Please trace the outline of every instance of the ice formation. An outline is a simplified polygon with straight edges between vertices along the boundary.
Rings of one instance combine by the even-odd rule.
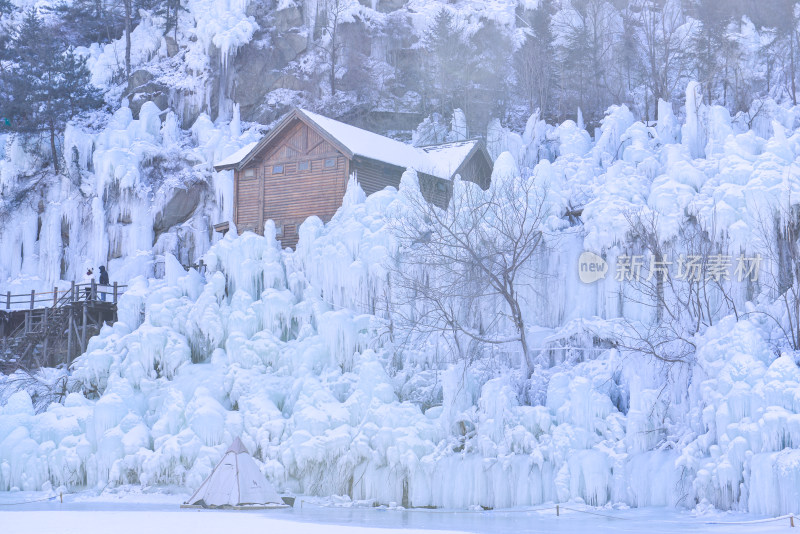
[[[270,222],[264,236],[212,237],[208,224],[231,218],[233,184],[230,171],[215,173],[210,166],[260,140],[261,130],[242,123],[236,107],[221,94],[219,118],[201,112],[186,131],[178,115],[146,102],[136,115],[125,105],[97,125],[70,124],[64,134],[64,152],[70,154],[67,173],[48,183],[37,202],[17,207],[0,232],[0,279],[16,292],[58,284],[109,258],[112,278],[129,283],[119,305],[119,322],[105,327],[73,365],[71,394],[37,413],[29,390],[0,395],[0,491],[129,484],[179,484],[194,489],[206,478],[233,438],[240,435],[266,477],[281,490],[418,506],[523,506],[549,501],[695,507],[698,503],[771,515],[800,511],[800,375],[797,352],[781,351],[778,323],[787,319],[767,289],[746,284],[732,286],[730,298],[747,316],[714,317],[715,324],[696,337],[695,363],[671,367],[607,344],[623,318],[647,321],[653,310],[624,298],[627,288],[614,276],[620,257],[633,251],[627,216],[633,211],[654,215],[661,240],[675,243],[688,217],[716,231],[715,238],[733,254],[756,255],[764,244],[764,217],[780,219],[800,204],[798,108],[765,102],[751,129],[719,107],[704,104],[698,85],[691,83],[680,121],[669,102],[659,102],[657,125],[640,123],[626,106],[612,106],[594,136],[585,131],[580,117],[552,127],[533,113],[521,133],[490,123],[487,147],[497,162],[495,179],[529,179],[546,192],[551,251],[535,269],[545,274],[524,289],[525,313],[539,364],[532,378],[522,377],[506,354],[481,358],[472,365],[439,357],[430,346],[404,352],[394,343],[384,309],[392,290],[390,264],[397,248],[389,222],[409,209],[404,196],[415,190],[414,172],[405,173],[399,192],[389,188],[368,197],[351,181],[341,209],[329,224],[312,216],[301,227],[297,251],[281,250]],[[191,72],[203,71],[214,47],[223,65],[257,31],[246,0],[190,0],[181,16],[194,18],[186,58]],[[5,194],[36,162],[18,140],[1,136],[0,189]],[[134,32],[134,64],[165,52],[162,33],[146,18]],[[466,119],[457,113],[449,129],[435,117],[422,124],[413,138],[418,142],[462,139]],[[111,83],[117,43],[85,49],[96,84]],[[583,250],[600,254],[611,267],[608,275],[590,286],[577,281],[577,258]],[[171,198],[195,191],[202,194],[178,220],[163,217]],[[202,257],[208,267],[204,273],[182,268]],[[581,225],[571,223],[564,213],[582,207]],[[155,279],[153,263],[163,255],[163,277]],[[764,275],[774,275],[779,267],[765,257]],[[480,314],[492,317],[497,309],[487,305]]]
[[[352,180],[342,207],[329,225],[311,217],[302,227],[297,251],[281,251],[269,224],[264,238],[250,233],[221,240],[204,255],[208,269],[204,276],[167,256],[164,279],[136,278],[120,303],[120,321],[102,330],[75,364],[72,377],[86,394],[75,393],[37,415],[28,392],[18,392],[5,400],[0,417],[0,489],[40,489],[44,484],[99,487],[109,484],[181,484],[193,489],[206,477],[233,437],[240,436],[272,483],[283,490],[403,503],[410,506],[505,507],[574,500],[590,504],[685,505],[706,501],[720,508],[774,514],[798,511],[797,467],[800,438],[800,372],[791,354],[776,355],[771,348],[772,326],[765,321],[726,318],[707,331],[697,346],[697,364],[672,373],[643,357],[633,362],[612,347],[575,360],[555,360],[551,369],[540,369],[543,402],[530,404],[522,397],[515,372],[453,363],[438,366],[432,360],[407,355],[398,366],[379,301],[387,291],[387,262],[396,248],[387,220],[405,210],[403,194],[390,188],[366,198]],[[635,304],[614,302],[621,283],[610,277],[595,286],[580,285],[569,265],[582,247],[613,255],[625,238],[620,216],[625,206],[644,206],[661,213],[665,236],[676,231],[675,209],[694,209],[703,218],[716,200],[719,223],[747,250],[759,209],[788,201],[789,183],[775,165],[789,168],[800,147],[796,137],[778,126],[770,140],[732,131],[708,153],[720,170],[712,176],[698,169],[686,144],[655,146],[625,109],[611,110],[594,145],[572,122],[556,128],[559,158],[539,163],[531,173],[557,191],[551,200],[558,209],[565,199],[586,195],[585,234],[553,251],[547,267],[560,288],[543,299],[532,287],[528,314],[553,337],[611,328],[615,317],[640,313]],[[154,144],[163,135],[145,107],[138,122],[121,109],[94,151],[97,193],[117,179],[136,187],[136,152],[106,159],[115,138]],[[520,172],[511,153],[498,157],[495,180],[512,179]],[[199,121],[193,132],[200,151],[223,133]],[[711,112],[710,144],[730,123]],[[672,136],[674,117],[666,115],[661,138]],[[424,390],[432,392],[428,404],[416,400]],[[554,220],[553,231],[571,232]],[[405,176],[401,189],[415,186]],[[731,212],[718,213],[723,200]]]

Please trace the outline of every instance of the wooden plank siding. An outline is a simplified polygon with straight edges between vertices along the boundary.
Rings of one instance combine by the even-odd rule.
[[[286,116],[240,163],[223,163],[217,170],[234,168],[234,200],[233,219],[239,233],[252,231],[263,235],[265,222],[273,219],[282,247],[293,247],[297,244],[299,227],[309,216],[316,216],[327,223],[341,206],[349,176],[354,174],[365,194],[370,195],[389,186],[398,188],[405,168],[385,162],[355,154],[352,149],[306,118],[298,110]],[[475,182],[484,189],[488,187],[492,169],[491,162],[482,146],[473,150],[457,171],[463,179]],[[446,207],[452,195],[452,182],[447,178],[418,173],[421,191],[424,198],[440,207]]]
[[[298,170],[296,162],[283,163],[284,170],[283,174],[267,174],[264,184],[264,218],[274,220],[277,230],[284,228],[288,231],[281,239],[283,246],[295,246],[297,239],[296,230],[308,216],[315,215],[327,223],[341,204],[345,192],[347,180],[346,169],[346,158],[341,155],[330,158],[309,160],[310,167],[308,171]],[[335,159],[336,167],[325,167],[325,159]]]
[[[356,178],[362,189],[367,196],[383,189],[388,186],[392,186],[398,188],[403,173],[406,169],[382,162],[356,156],[352,161],[352,171],[356,173]]]
[[[405,168],[378,161],[356,156],[352,161],[352,169],[356,172],[356,177],[364,193],[368,196],[389,186],[398,188]],[[418,173],[419,182],[422,195],[428,201],[442,208],[447,206],[452,192],[452,186],[450,181],[422,173]]]
[[[240,233],[249,230],[263,234],[264,223],[268,220],[274,221],[282,246],[294,247],[299,237],[298,228],[307,217],[315,215],[328,222],[341,204],[346,188],[349,166],[348,158],[316,132],[298,120],[284,131],[263,157],[254,159],[243,169],[236,172],[236,191],[235,222]],[[256,177],[244,177],[251,168]],[[327,167],[326,162],[332,160],[335,165]],[[302,163],[307,164],[307,169],[300,168]]]
[[[259,224],[260,214],[260,204],[259,191],[262,178],[258,168],[249,168],[237,173],[236,196],[237,200],[236,205],[235,222],[240,233],[246,231],[252,231],[257,232],[262,231]],[[248,171],[252,171],[252,176],[247,176]]]
[[[478,152],[473,152],[472,156],[460,166],[457,172],[462,179],[476,183],[484,190],[488,189],[492,172],[492,168],[484,157],[479,157]]]
[[[446,180],[426,174],[418,173],[418,181],[421,194],[426,201],[432,203],[438,207],[443,209],[447,207],[450,201],[452,194],[452,181]]]

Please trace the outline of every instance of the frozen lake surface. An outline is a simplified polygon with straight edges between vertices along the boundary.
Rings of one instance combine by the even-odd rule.
[[[178,506],[188,495],[126,493],[95,496],[83,494],[64,496],[63,504],[56,498],[49,501],[44,493],[16,492],[0,494],[0,532],[22,534],[49,532],[64,534],[92,534],[112,531],[116,534],[147,534],[183,532],[194,534],[217,534],[228,531],[254,532],[370,534],[393,529],[405,532],[458,532],[504,534],[549,532],[568,533],[645,532],[649,534],[683,532],[758,533],[785,531],[789,524],[789,518],[759,523],[766,518],[745,514],[715,512],[699,515],[688,512],[659,508],[630,509],[592,508],[573,504],[561,505],[560,516],[544,505],[535,510],[459,511],[435,510],[409,510],[335,505],[329,501],[299,499],[294,508],[275,510],[235,511],[181,510]],[[15,504],[36,499],[40,502]]]

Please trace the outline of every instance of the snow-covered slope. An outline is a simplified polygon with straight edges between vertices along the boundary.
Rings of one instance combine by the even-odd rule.
[[[441,362],[423,351],[398,355],[379,304],[387,289],[387,268],[396,245],[387,222],[404,213],[413,180],[405,180],[399,192],[388,188],[365,199],[352,182],[344,205],[328,226],[311,217],[302,227],[297,251],[280,251],[270,224],[264,238],[250,233],[217,242],[204,257],[209,268],[205,278],[168,257],[164,280],[137,278],[120,302],[120,322],[104,329],[74,365],[73,378],[81,391],[35,415],[29,394],[21,391],[5,401],[0,418],[0,488],[36,489],[43,485],[184,484],[193,489],[207,476],[231,439],[238,435],[261,462],[266,475],[280,489],[424,506],[511,506],[553,501],[693,506],[699,502],[771,515],[797,511],[798,435],[800,372],[791,353],[776,355],[774,325],[766,319],[725,317],[698,339],[695,364],[667,367],[646,357],[609,348],[540,368],[526,384],[503,361]],[[552,277],[531,290],[527,315],[559,338],[583,331],[603,332],[615,328],[614,316],[645,314],[640,304],[617,301],[622,284],[610,276],[593,287],[578,283],[574,260],[582,248],[604,252],[611,263],[626,241],[621,215],[625,206],[648,206],[662,214],[665,235],[683,220],[675,206],[693,208],[700,218],[715,202],[719,215],[723,199],[730,209],[717,223],[748,253],[757,210],[798,203],[793,161],[800,153],[800,138],[775,121],[770,139],[730,131],[716,156],[706,142],[707,159],[691,159],[692,133],[684,133],[684,144],[669,144],[646,134],[623,107],[611,111],[596,143],[590,144],[572,123],[554,129],[560,155],[553,163],[544,161],[521,179],[547,179],[556,215],[561,202],[586,195],[585,228],[570,227],[556,216],[548,224],[562,235],[546,266]],[[494,174],[514,172],[513,157],[501,157]],[[543,402],[530,404],[522,389],[536,389]],[[702,128],[726,129],[712,121]]]
[[[760,101],[750,123],[718,106],[705,106],[690,83],[681,121],[661,102],[656,125],[644,125],[624,106],[612,106],[594,136],[577,120],[549,126],[534,113],[521,134],[491,122],[487,145],[497,162],[495,178],[531,180],[547,192],[548,253],[529,267],[540,275],[522,289],[525,315],[538,364],[532,377],[522,376],[513,350],[486,351],[468,364],[437,354],[435,343],[410,349],[396,342],[385,310],[397,245],[390,222],[408,211],[414,183],[409,174],[399,192],[389,188],[367,198],[351,183],[344,205],[328,225],[313,217],[302,226],[297,251],[280,251],[270,224],[264,236],[214,237],[209,224],[229,219],[232,207],[231,171],[213,173],[212,165],[262,137],[262,125],[242,123],[231,90],[230,60],[257,32],[251,2],[191,0],[178,34],[178,53],[147,17],[135,31],[134,63],[161,85],[172,87],[164,111],[146,98],[68,126],[63,138],[69,169],[60,177],[42,170],[37,148],[2,136],[0,282],[14,293],[77,278],[87,265],[109,264],[112,278],[131,284],[119,305],[119,322],[101,332],[72,366],[69,396],[36,412],[36,386],[14,393],[8,377],[0,378],[0,490],[140,484],[179,484],[196,489],[234,438],[239,435],[277,489],[420,506],[512,506],[554,501],[695,507],[699,504],[770,514],[800,512],[800,370],[780,328],[789,318],[769,284],[731,283],[726,296],[740,313],[711,316],[713,325],[691,338],[693,359],[672,365],[609,343],[623,322],[651,320],[653,308],[637,302],[627,282],[614,277],[622,256],[638,253],[642,243],[629,239],[630,213],[656,214],[658,239],[684,253],[681,230],[690,221],[714,230],[713,245],[735,256],[753,257],[777,240],[776,231],[800,206],[798,109]],[[87,49],[94,78],[114,101],[126,89],[113,81],[119,43]],[[578,281],[578,257],[584,250],[600,254],[610,266],[609,275],[591,285]],[[458,2],[459,8],[479,7],[499,20],[513,19],[513,2]],[[779,260],[764,257],[763,281],[780,276]],[[209,267],[204,275],[181,268],[202,256]],[[430,16],[439,4],[412,2],[420,17]],[[152,277],[158,255],[166,256],[163,279]],[[486,304],[479,313],[492,324],[498,308]],[[580,225],[562,214],[582,207]],[[267,105],[286,104],[272,93]]]

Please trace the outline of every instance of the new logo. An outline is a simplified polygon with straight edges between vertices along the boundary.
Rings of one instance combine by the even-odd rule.
[[[588,284],[592,283],[604,278],[608,270],[608,265],[602,257],[592,252],[585,251],[580,255],[578,263],[578,274],[581,281]]]

